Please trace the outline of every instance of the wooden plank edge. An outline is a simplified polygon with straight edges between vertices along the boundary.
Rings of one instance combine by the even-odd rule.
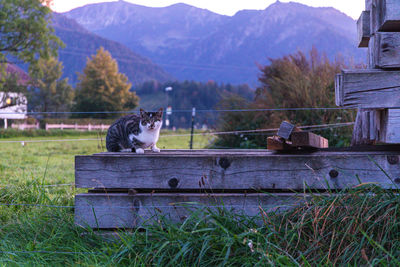
[[[285,194],[175,194],[138,194],[133,196],[128,194],[80,194],[75,196],[75,223],[85,228],[89,227],[99,229],[124,228],[137,228],[149,224],[159,223],[162,217],[173,223],[179,223],[183,221],[194,212],[198,212],[206,208],[214,210],[225,208],[237,214],[249,216],[259,216],[261,209],[266,212],[277,211],[285,211],[305,202],[306,198],[311,197],[307,194],[290,194]]]

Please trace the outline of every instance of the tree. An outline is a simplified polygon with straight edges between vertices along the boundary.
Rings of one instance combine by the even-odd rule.
[[[117,62],[111,57],[110,53],[101,47],[93,57],[87,60],[87,64],[82,74],[79,75],[79,82],[77,86],[75,100],[76,104],[73,110],[80,112],[109,111],[122,111],[134,109],[138,104],[139,99],[135,92],[130,92],[131,85],[125,75],[119,72]],[[88,117],[105,117],[105,115],[103,114],[89,114]],[[106,117],[114,117],[116,114],[109,114]]]
[[[46,58],[57,55],[57,49],[63,44],[54,34],[54,30],[50,27],[48,22],[50,18],[51,11],[48,5],[51,3],[47,0],[0,0],[0,64],[9,62],[10,58],[14,58],[21,61],[35,65],[39,58]]]
[[[50,111],[61,112],[69,111],[71,107],[74,93],[72,88],[68,83],[68,79],[66,78],[61,80],[63,65],[56,58],[52,57],[47,59],[40,58],[36,67],[31,70],[30,74],[32,81],[33,88],[30,89],[29,100],[29,104],[33,107],[35,111],[46,112]]]
[[[256,91],[255,99],[249,106],[253,109],[296,108],[309,107],[329,108],[336,107],[335,102],[334,76],[339,73],[344,64],[338,61],[330,62],[325,55],[320,55],[314,47],[307,57],[304,53],[300,52],[277,59],[270,59],[271,64],[260,68],[261,74],[259,78],[260,84]],[[350,122],[354,120],[354,112],[347,110],[283,110],[281,111],[268,112],[262,111],[249,112],[252,128],[245,130],[254,129],[277,128],[283,120],[288,120],[293,123],[305,126],[310,125],[331,124],[345,122]],[[331,145],[344,145],[348,142],[351,135],[351,127],[343,128],[329,129],[317,132],[329,139]],[[266,141],[266,136],[258,134],[238,136],[235,138],[245,138],[260,147],[265,147]],[[234,143],[223,136],[218,141],[219,145],[228,146]],[[243,128],[243,121],[233,121],[233,128]],[[225,131],[225,124],[219,123],[219,130]],[[240,143],[240,140],[236,140],[235,144]],[[251,124],[247,120],[245,124]]]

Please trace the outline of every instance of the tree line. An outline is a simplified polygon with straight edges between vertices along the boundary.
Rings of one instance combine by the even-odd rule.
[[[335,100],[334,77],[345,65],[344,61],[339,59],[331,61],[324,54],[320,54],[314,47],[308,54],[299,52],[276,59],[270,59],[271,64],[260,67],[259,85],[256,89],[254,99],[250,101],[238,95],[226,96],[217,106],[222,109],[235,109],[239,107],[243,109],[276,109],[311,108],[336,108]],[[331,124],[353,122],[355,118],[355,112],[351,110],[309,110],[256,111],[250,112],[227,112],[220,115],[216,128],[220,131],[229,131],[278,128],[281,122],[285,120],[300,126]],[[221,135],[215,145],[221,147],[266,148],[266,140],[268,133],[249,133],[234,135]],[[330,146],[343,146],[350,144],[352,127],[338,128],[333,127],[315,132],[329,139]]]
[[[0,43],[0,91],[8,91],[25,92],[29,98],[30,110],[41,112],[56,111],[92,112],[97,111],[126,111],[137,108],[141,96],[141,105],[151,109],[163,106],[171,106],[175,109],[215,109],[230,110],[313,107],[334,108],[334,77],[344,66],[343,60],[336,60],[332,62],[314,48],[307,54],[299,52],[276,59],[270,59],[270,65],[260,66],[259,86],[254,92],[246,85],[234,86],[227,84],[218,84],[212,81],[205,83],[192,81],[161,83],[155,81],[147,82],[132,89],[132,85],[124,74],[119,73],[117,63],[105,49],[101,48],[88,60],[86,66],[79,76],[79,81],[75,89],[69,84],[67,79],[62,79],[62,63],[57,60],[57,50],[64,45],[55,35],[48,23],[51,11],[47,6],[51,0],[1,0],[0,5],[0,33],[2,37]],[[301,125],[316,125],[354,121],[354,112],[347,110],[311,110],[297,111],[281,110],[283,111],[219,112],[218,116],[205,113],[197,118],[200,123],[214,124],[218,131],[231,131],[276,128],[284,120]],[[221,135],[216,142],[216,146],[227,147],[265,147],[266,134]],[[21,61],[29,64],[30,83],[27,89],[18,83],[18,78],[13,75],[6,75],[4,66],[13,61]],[[342,138],[352,132],[350,128],[331,128],[319,133],[329,138],[334,145],[345,145],[348,139]],[[173,122],[176,126],[189,127],[190,113],[173,117]],[[121,115],[109,114],[73,114],[78,117],[97,117],[108,118]],[[164,91],[168,86],[174,89],[168,94]]]

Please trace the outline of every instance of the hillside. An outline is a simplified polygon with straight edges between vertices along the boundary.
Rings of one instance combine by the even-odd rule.
[[[77,72],[81,73],[86,64],[87,58],[89,58],[102,46],[111,53],[112,57],[117,60],[119,67],[119,71],[126,74],[132,84],[139,84],[147,80],[167,81],[172,79],[172,76],[148,59],[135,53],[130,49],[124,45],[107,39],[90,32],[73,20],[66,17],[60,14],[53,13],[53,25],[56,35],[65,43],[66,47],[59,50],[59,57],[64,66],[64,77],[68,77],[71,83],[75,84],[78,80]]]
[[[247,82],[254,85],[257,81],[258,69],[257,64],[268,64],[268,58],[275,58],[301,50],[305,51],[310,50],[313,45],[333,59],[340,53],[344,58],[358,62],[364,62],[365,51],[356,48],[356,25],[354,20],[339,11],[332,8],[315,8],[296,3],[282,3],[278,1],[264,10],[244,10],[237,13],[233,16],[225,16],[184,4],[177,4],[162,8],[154,8],[141,6],[122,1],[94,4],[72,10],[64,15],[74,19],[90,31],[107,38],[123,43],[134,51],[149,58],[179,79],[186,80],[229,82],[237,84]]]

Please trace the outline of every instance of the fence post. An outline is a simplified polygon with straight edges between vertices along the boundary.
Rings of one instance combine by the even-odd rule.
[[[92,129],[90,122],[88,125],[88,131],[91,131],[91,127]]]
[[[193,138],[194,126],[194,122],[196,110],[195,106],[194,108],[193,106],[192,111],[191,127],[190,147],[190,149],[193,149]]]

